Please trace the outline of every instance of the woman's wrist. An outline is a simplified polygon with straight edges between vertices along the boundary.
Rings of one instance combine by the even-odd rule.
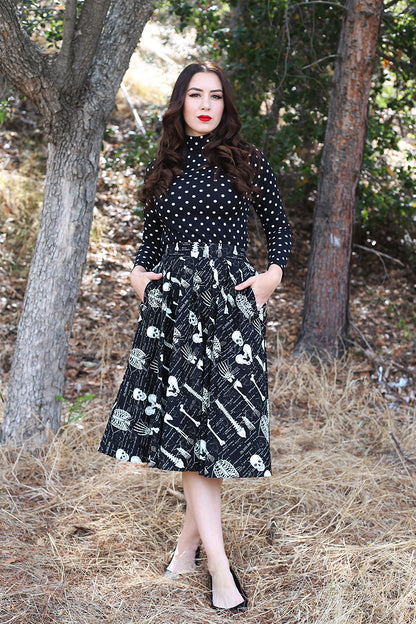
[[[276,280],[278,285],[281,281],[283,276],[283,271],[281,267],[279,265],[275,264],[271,264],[268,269],[266,273],[272,277]]]
[[[133,271],[140,272],[146,272],[146,269],[141,265],[135,265],[132,270],[131,273],[135,272]]]

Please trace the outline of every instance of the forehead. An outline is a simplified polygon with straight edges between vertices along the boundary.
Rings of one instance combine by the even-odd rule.
[[[188,90],[193,88],[200,89],[205,91],[218,90],[222,90],[222,86],[221,81],[217,74],[213,72],[197,72],[191,79],[188,85]]]

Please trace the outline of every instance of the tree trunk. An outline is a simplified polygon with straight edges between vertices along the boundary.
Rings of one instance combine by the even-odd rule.
[[[70,332],[87,253],[90,228],[92,220],[98,171],[100,146],[105,128],[104,120],[92,120],[88,111],[82,111],[68,126],[68,131],[48,146],[48,158],[41,223],[31,265],[18,332],[6,404],[6,417],[3,424],[1,434],[4,441],[11,439],[17,432],[20,439],[31,438],[35,445],[45,440],[45,429],[56,433],[60,424],[60,404],[55,395],[62,395]]]
[[[296,348],[298,352],[306,351],[324,356],[340,357],[344,354],[348,335],[348,312],[350,269],[353,229],[356,206],[356,191],[364,149],[369,94],[376,55],[378,35],[383,7],[382,0],[347,0],[334,75],[334,83],[328,111],[328,118],[319,176],[317,199],[314,212],[314,221],[306,284],[303,320]]]
[[[42,113],[49,132],[48,157],[41,222],[31,265],[19,327],[0,437],[1,443],[30,441],[32,446],[40,446],[47,441],[49,433],[57,433],[60,425],[60,403],[55,396],[62,396],[70,332],[87,254],[99,166],[99,154],[107,119],[114,105],[115,97],[131,56],[152,10],[150,0],[120,0],[111,4],[109,0],[84,0],[80,20],[97,19],[94,28],[82,29],[82,37],[77,35],[75,0],[68,0],[66,4],[67,29],[64,33],[60,55],[42,55],[21,29],[11,0],[0,0],[0,67],[10,80],[34,100]],[[26,60],[19,64],[13,59],[13,55]]]

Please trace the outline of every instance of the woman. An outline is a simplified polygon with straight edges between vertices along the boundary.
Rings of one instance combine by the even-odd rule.
[[[142,194],[145,211],[143,242],[139,249],[131,276],[131,284],[141,300],[141,314],[128,365],[99,450],[118,459],[140,462],[165,470],[181,471],[186,504],[184,523],[174,554],[166,569],[168,575],[182,574],[193,570],[201,540],[206,552],[211,581],[211,601],[214,608],[240,610],[247,606],[247,598],[225,555],[221,519],[221,486],[223,478],[271,476],[265,338],[266,302],[281,280],[291,246],[290,229],[283,210],[272,169],[263,154],[240,139],[240,125],[229,82],[221,69],[210,63],[193,63],[184,69],[177,79],[163,123],[163,130],[157,158],[148,168]],[[267,236],[269,263],[267,272],[258,274],[246,259],[248,210],[251,202],[254,206]]]

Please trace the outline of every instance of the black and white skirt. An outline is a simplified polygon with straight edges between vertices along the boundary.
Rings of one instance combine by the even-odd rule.
[[[98,450],[117,459],[140,463],[170,471],[195,471],[206,477],[257,477],[270,476],[269,413],[266,348],[266,305],[258,311],[252,287],[237,292],[234,286],[257,274],[243,252],[230,245],[193,243],[168,244],[162,259],[152,271],[163,273],[163,278],[148,282],[140,308],[140,317],[124,377]]]

